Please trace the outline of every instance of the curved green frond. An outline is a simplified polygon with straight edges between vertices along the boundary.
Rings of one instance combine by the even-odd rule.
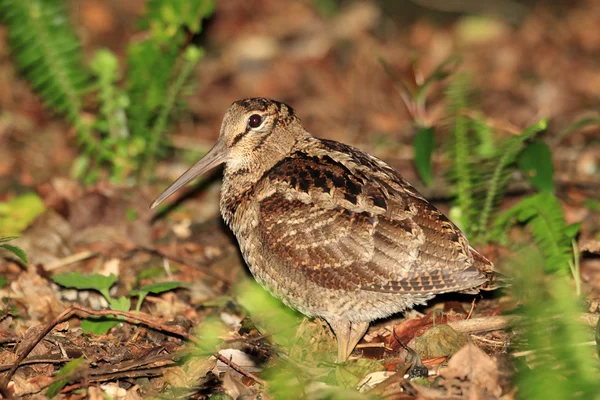
[[[62,1],[52,0],[0,0],[0,15],[3,15],[2,20],[8,27],[8,36],[16,63],[28,78],[47,106],[57,112],[65,115],[76,125],[80,123],[79,115],[82,107],[82,96],[88,85],[88,77],[83,66],[83,58],[79,41],[68,22],[67,14]]]

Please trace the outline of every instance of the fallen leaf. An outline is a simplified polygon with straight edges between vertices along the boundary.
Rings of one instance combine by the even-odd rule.
[[[502,393],[502,390],[499,384],[499,373],[497,363],[472,343],[468,343],[449,360],[448,367],[440,370],[440,375],[444,380],[443,384],[449,395],[458,396],[463,396],[471,400],[486,399],[499,399]]]

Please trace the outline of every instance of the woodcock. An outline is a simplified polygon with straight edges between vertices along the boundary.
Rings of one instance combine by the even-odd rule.
[[[475,293],[480,289],[492,289],[495,276],[492,264],[470,246],[463,233],[386,163],[355,148],[338,142],[316,138],[307,132],[291,107],[280,102],[263,98],[253,98],[234,102],[225,115],[217,143],[206,155],[179,178],[152,203],[152,208],[199,175],[220,164],[225,164],[220,203],[222,216],[237,238],[245,261],[258,282],[286,304],[310,317],[316,316],[326,320],[338,338],[338,362],[345,361],[366,331],[370,322],[424,303],[437,294],[457,291]]]

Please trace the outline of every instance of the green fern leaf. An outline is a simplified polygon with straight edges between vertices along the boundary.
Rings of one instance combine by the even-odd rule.
[[[462,228],[469,234],[473,228],[474,204],[473,196],[474,186],[473,168],[470,164],[470,151],[472,147],[471,139],[469,138],[468,123],[467,117],[464,115],[464,111],[467,107],[467,95],[468,93],[466,76],[462,75],[457,77],[450,85],[447,92],[447,96],[449,100],[449,108],[454,120],[454,124],[452,130],[452,149],[451,154],[453,158],[453,171],[457,186],[457,207],[459,208],[462,221],[457,221]]]
[[[477,233],[485,232],[490,218],[496,209],[500,200],[504,193],[518,156],[525,146],[525,142],[533,137],[538,133],[546,129],[547,123],[546,119],[539,122],[527,128],[519,135],[514,136],[508,139],[503,145],[499,146],[500,150],[494,162],[495,166],[490,176],[483,179],[487,184],[487,188],[485,196],[482,203],[482,207],[477,207],[477,209],[481,209],[475,230]]]
[[[40,95],[48,107],[66,116],[76,125],[81,124],[79,115],[82,107],[82,96],[88,86],[89,78],[82,66],[83,56],[80,47],[80,43],[68,22],[63,0],[0,0],[0,13],[2,20],[8,27],[8,36],[16,63],[29,79],[32,85]]]
[[[496,220],[495,229],[497,235],[501,232],[505,232],[515,220],[521,223],[526,223],[530,230],[536,243],[546,260],[545,267],[548,272],[569,272],[569,262],[572,258],[571,249],[571,241],[576,234],[577,225],[566,225],[563,210],[557,198],[552,193],[541,193],[526,198],[506,212]]]

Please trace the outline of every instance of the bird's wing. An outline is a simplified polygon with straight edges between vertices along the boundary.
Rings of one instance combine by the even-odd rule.
[[[400,177],[390,175],[382,162],[363,153],[358,154],[383,165],[364,165],[368,161],[358,159],[346,150],[340,161],[331,157],[329,152],[298,152],[270,172],[260,198],[258,230],[265,249],[287,267],[300,271],[312,282],[329,289],[365,290],[389,293],[440,293],[473,288],[485,282],[485,276],[475,265],[468,243],[458,228]]]

